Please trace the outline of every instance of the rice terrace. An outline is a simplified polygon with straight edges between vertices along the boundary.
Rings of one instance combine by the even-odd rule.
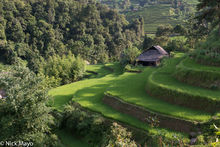
[[[0,0],[0,147],[12,146],[57,147],[220,147],[220,0],[96,0]]]

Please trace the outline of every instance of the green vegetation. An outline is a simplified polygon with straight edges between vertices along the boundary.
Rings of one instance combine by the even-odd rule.
[[[112,94],[110,95],[116,96],[120,98],[124,101],[138,105],[146,108],[155,112],[158,112],[164,114],[170,115],[174,117],[177,117],[190,120],[201,121],[206,121],[210,119],[212,115],[198,111],[194,111],[194,110],[183,107],[176,106],[165,102],[150,96],[145,92],[145,87],[147,79],[151,77],[151,74],[157,69],[151,68],[147,68],[142,72],[144,73],[136,74],[130,73],[126,73],[121,76],[120,75],[120,80],[118,80],[109,88],[108,89],[107,93]],[[174,68],[176,66],[170,65]],[[156,78],[158,79],[156,80],[162,80],[160,79]],[[151,86],[146,86],[149,87]]]
[[[22,141],[33,142],[34,146],[135,146],[187,146],[194,144],[201,144],[218,143],[220,120],[220,64],[220,0],[206,1],[208,0],[103,0],[99,2],[93,0],[0,0],[0,141]],[[140,53],[153,45],[160,45],[170,53],[171,58],[163,59],[159,67],[150,67],[136,66],[135,60]],[[160,127],[169,128],[180,132],[171,131]],[[195,4],[198,11],[195,15],[191,14],[195,12]],[[111,9],[102,3],[104,3],[115,9]],[[180,51],[185,53],[176,53],[172,51]],[[187,135],[182,132],[191,133]],[[92,65],[84,66],[91,63]]]
[[[135,17],[139,16],[143,16],[145,24],[144,25],[144,29],[146,33],[155,33],[157,29],[158,26],[162,24],[169,24],[173,26],[174,26],[180,23],[179,21],[172,18],[169,13],[170,7],[170,5],[164,4],[160,4],[156,5],[150,6],[145,7],[140,10],[136,12],[128,12],[126,15],[127,19],[130,20]]]
[[[132,74],[130,73],[126,73],[120,76],[121,72],[121,71],[120,67],[118,63],[114,64],[108,64],[104,66],[110,67],[114,69],[114,73],[111,73],[100,78],[86,79],[81,81],[66,85],[50,90],[50,95],[53,96],[52,105],[55,109],[63,110],[65,104],[67,104],[71,99],[76,102],[80,104],[83,107],[100,113],[104,116],[108,118],[110,118],[145,130],[149,130],[152,133],[158,133],[157,129],[150,128],[146,123],[141,122],[138,120],[128,115],[120,113],[117,111],[108,106],[103,104],[102,101],[103,95],[104,97],[104,92],[108,89],[110,85],[116,85],[113,83],[115,83],[122,78],[123,80],[123,75]],[[96,73],[97,71],[101,71],[104,73],[105,68],[103,68],[103,65],[95,65],[95,67],[88,67],[91,69],[95,69]],[[168,137],[172,137],[172,132],[167,132]],[[142,85],[145,85],[145,81],[140,78],[141,79]],[[147,68],[151,73],[154,69]],[[134,74],[134,72],[132,78],[136,75],[138,76],[140,74]],[[138,90],[141,91],[146,94],[142,89]],[[101,66],[98,69],[97,66]],[[125,80],[128,81],[132,79],[130,79]],[[88,66],[92,66],[94,65],[90,65]],[[182,110],[185,112],[183,108]]]
[[[47,62],[42,61],[41,65],[40,66],[39,72],[47,77],[51,80],[55,79],[54,80],[54,87],[58,86],[58,85],[70,83],[78,80],[82,78],[84,74],[85,70],[85,64],[83,59],[79,57],[79,56],[75,58],[75,56],[70,52],[66,55],[64,55],[61,57],[57,55],[51,56],[50,57],[47,61]]]
[[[195,5],[198,4],[198,0],[146,0],[97,0],[102,3],[107,5],[112,8],[116,9],[120,12],[124,14],[125,14],[129,21],[140,16],[144,16],[144,20],[145,32],[150,33],[154,33],[156,32],[156,28],[161,24],[170,24],[173,26],[184,23],[186,18],[188,18],[191,14],[195,12]]]
[[[176,66],[176,70],[174,76],[179,80],[183,82],[185,82],[189,84],[206,88],[217,89],[220,87],[219,83],[220,75],[220,68],[212,66],[205,66],[197,63],[193,60],[188,57],[183,60]]]
[[[49,98],[47,89],[43,79],[32,72],[28,68],[20,67],[14,67],[12,68],[0,73],[0,126],[0,140],[4,141],[13,140],[18,140],[30,142],[30,141],[34,143],[34,146],[42,146],[43,143],[46,146],[56,146],[58,142],[57,136],[51,131],[50,126],[54,124],[54,119],[51,114],[51,110],[46,104]]]
[[[164,99],[174,104],[176,104],[200,110],[210,112],[214,112],[219,111],[220,93],[219,91],[215,91],[196,87],[179,82],[179,81],[172,77],[172,73],[176,72],[175,71],[175,65],[177,65],[181,60],[181,58],[174,58],[167,61],[165,66],[156,72],[153,73],[149,78],[147,86],[147,91],[154,96]],[[199,105],[194,105],[197,103]]]
[[[84,142],[85,141],[78,139],[80,138],[76,138],[76,136],[74,136],[66,131],[67,130],[60,130],[56,133],[61,140],[62,146],[60,147],[89,147],[89,145]]]
[[[42,61],[48,61],[46,60],[55,56],[60,56],[67,55],[70,51],[75,57],[80,56],[91,63],[105,63],[105,62],[118,60],[123,50],[127,48],[127,46],[134,43],[139,44],[144,33],[143,26],[143,19],[139,18],[130,23],[125,19],[125,17],[114,10],[109,9],[108,7],[95,2],[96,1],[88,2],[84,2],[76,0],[47,0],[43,1],[35,0],[30,1],[22,0],[0,0],[0,13],[1,17],[0,22],[0,58],[2,62],[10,64],[15,64],[19,62],[26,62],[29,68],[36,73],[39,72]],[[72,77],[72,75],[67,75],[67,77]]]
[[[206,39],[205,41],[201,42],[196,46],[196,50],[192,53],[191,54],[194,60],[201,64],[205,65],[214,66],[220,66],[220,53],[219,55],[220,43],[219,31],[217,28],[213,30]]]

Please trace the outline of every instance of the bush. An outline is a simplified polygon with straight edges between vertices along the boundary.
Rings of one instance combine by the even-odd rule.
[[[111,146],[120,147],[124,146],[131,147],[137,147],[137,144],[131,139],[132,135],[130,131],[129,133],[126,128],[124,128],[120,125],[116,124],[118,123],[113,123],[111,127],[111,129],[109,133],[108,131],[105,135],[104,141],[103,145],[107,147],[113,147]]]
[[[189,49],[185,43],[186,42],[182,39],[180,38],[178,39],[172,40],[168,42],[167,46],[165,48],[168,52],[172,51],[176,51],[187,52]]]
[[[124,50],[124,53],[123,53],[121,58],[120,61],[122,64],[126,64],[131,63],[129,64],[134,64],[136,59],[139,54],[140,56],[140,50],[136,47],[129,47],[131,48],[126,48],[128,49]]]
[[[107,126],[104,118],[97,114],[91,113],[88,112],[82,109],[78,104],[74,103],[68,105],[66,105],[64,109],[63,116],[62,127],[66,128],[68,130],[73,134],[77,135],[86,139],[90,144],[95,145],[100,144],[103,137],[104,133],[107,129]]]
[[[79,55],[76,59],[75,57],[70,51],[68,55],[64,55],[61,57],[56,55],[49,57],[50,58],[46,61],[43,61],[42,59],[42,63],[40,69],[40,74],[42,74],[49,79],[51,79],[53,80],[55,84],[59,85],[60,84],[67,84],[78,80],[82,78],[85,72],[85,63],[82,58],[79,57]]]
[[[218,34],[218,30],[216,29],[214,30],[213,30],[209,36],[205,41],[201,43],[196,46],[196,49],[191,55],[197,62],[202,64],[209,65],[220,66],[220,53],[219,55],[220,49],[220,38]]]

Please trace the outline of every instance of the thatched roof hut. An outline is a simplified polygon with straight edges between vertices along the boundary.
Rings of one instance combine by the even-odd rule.
[[[138,57],[136,60],[137,63],[140,64],[144,65],[145,66],[155,66],[159,64],[161,59],[166,56],[170,56],[169,55],[163,48],[158,45],[157,46],[153,46],[150,48],[146,50],[140,55]]]

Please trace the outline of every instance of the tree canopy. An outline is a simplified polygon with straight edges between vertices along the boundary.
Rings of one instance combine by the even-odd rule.
[[[49,145],[55,145],[57,137],[51,133],[50,127],[53,122],[53,118],[50,112],[50,108],[46,106],[48,98],[46,86],[43,79],[37,76],[27,68],[19,67],[13,67],[12,69],[5,71],[0,72],[0,89],[5,92],[4,98],[0,99],[0,140],[3,141],[24,141],[33,142],[34,146],[42,146],[42,144]]]
[[[35,72],[39,72],[39,66],[41,62],[41,58],[47,59],[51,56],[56,55],[62,56],[70,51],[76,56],[80,55],[84,59],[90,62],[105,62],[108,60],[115,60],[119,59],[120,55],[129,42],[139,42],[141,37],[143,36],[143,19],[139,18],[134,20],[133,23],[129,23],[124,16],[120,14],[115,10],[109,9],[108,7],[94,1],[68,0],[33,0],[29,1],[23,0],[0,0],[0,57],[3,62],[13,64],[19,58],[28,62],[28,67]]]
[[[214,27],[218,25],[219,29],[219,37],[220,35],[220,1],[218,0],[210,0],[212,1],[206,0],[199,0],[199,5],[198,3],[197,8],[199,11],[199,15],[196,17],[202,22],[204,20],[208,21],[206,22],[211,22],[213,26]]]

